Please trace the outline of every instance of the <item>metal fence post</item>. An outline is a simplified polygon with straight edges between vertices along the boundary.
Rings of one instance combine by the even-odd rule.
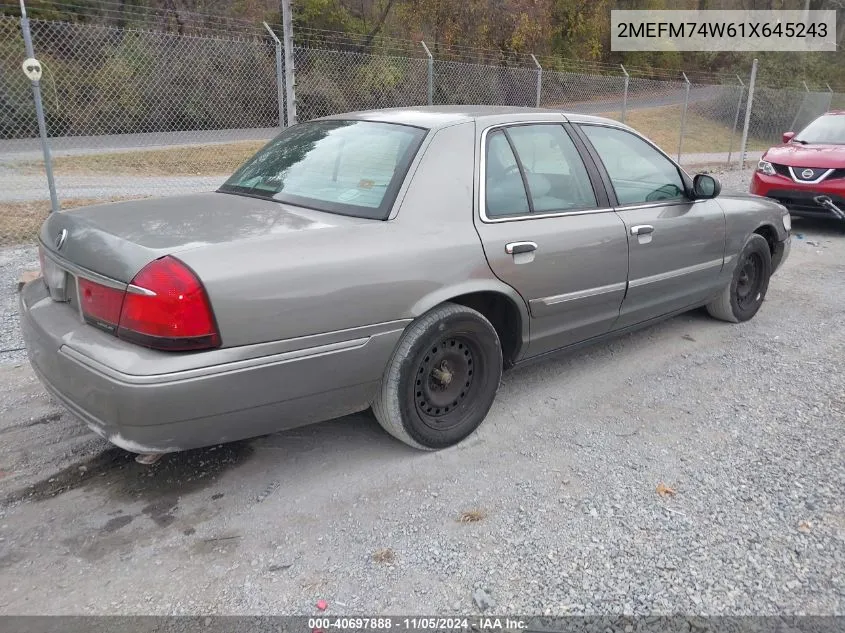
[[[543,70],[541,65],[533,53],[531,57],[535,64],[537,69],[536,90],[536,96],[535,107],[539,108],[541,103],[542,85],[542,74]]]
[[[627,109],[627,105],[629,82],[629,74],[626,70],[623,65],[619,64],[621,69],[624,74],[624,83],[622,104],[621,113],[621,122],[625,123]]]
[[[51,204],[51,212],[56,212],[60,210],[54,179],[51,156],[40,88],[40,80],[32,79],[31,84],[38,126],[48,185]],[[20,21],[25,47],[27,58],[35,58],[24,0],[20,0],[21,16]]]
[[[285,127],[285,122],[284,109],[285,105],[284,94],[285,87],[283,75],[282,54],[282,46],[281,42],[266,22],[262,23],[271,36],[275,43],[276,78],[277,82],[279,128]]]
[[[746,155],[747,141],[748,137],[755,85],[758,66],[758,60],[756,57],[753,61],[749,86],[744,123],[740,152],[740,170],[744,169]]]
[[[826,88],[827,86],[828,92],[828,96],[827,105],[825,108],[826,112],[831,110],[832,108],[832,102],[834,93],[828,83],[825,83]]]
[[[729,150],[726,165],[729,166],[731,161],[732,155],[734,137],[736,133],[740,111],[745,90],[745,85],[740,76],[736,75],[740,83],[740,89],[732,131],[729,143]]]
[[[684,72],[682,74],[686,84],[685,87],[685,96],[680,125],[680,134],[678,150],[678,163],[681,163],[681,157],[684,134],[685,134],[685,126],[688,107],[690,91],[690,82]]]
[[[291,5],[291,0],[282,0],[283,40],[285,64],[285,85],[287,120],[288,127],[297,123],[295,92],[295,79],[293,45],[293,35]]]
[[[424,41],[420,42],[425,51],[427,56],[427,99],[428,105],[433,105],[433,94],[434,90],[433,79],[434,72],[433,57],[430,51]]]

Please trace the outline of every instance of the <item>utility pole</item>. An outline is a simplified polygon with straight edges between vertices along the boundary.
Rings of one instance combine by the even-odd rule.
[[[40,88],[41,66],[35,57],[24,0],[20,0],[21,16],[21,26],[27,58],[23,63],[23,70],[31,82],[37,120],[51,203],[51,212],[60,211],[57,197],[45,119]]]
[[[740,152],[740,170],[744,169],[746,155],[746,151],[750,122],[758,65],[758,60],[756,57],[753,61],[748,93],[743,131]]]
[[[294,67],[293,34],[291,0],[280,0],[282,10],[283,30],[283,41],[285,64],[285,84],[286,100],[287,122],[288,126],[295,125],[297,120],[295,93],[295,76]]]

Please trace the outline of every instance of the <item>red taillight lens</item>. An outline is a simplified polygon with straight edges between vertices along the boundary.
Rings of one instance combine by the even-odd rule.
[[[86,320],[113,332],[117,326],[121,315],[121,309],[124,299],[124,291],[108,287],[84,278],[79,278],[78,282],[79,294],[79,301]]]
[[[220,345],[220,338],[206,292],[199,280],[190,268],[176,258],[166,256],[148,264],[134,278],[125,294],[119,320],[118,337],[156,349],[175,350],[195,350],[212,348]]]

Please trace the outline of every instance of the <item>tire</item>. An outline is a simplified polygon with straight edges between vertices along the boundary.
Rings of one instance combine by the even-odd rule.
[[[740,254],[731,281],[714,300],[707,304],[706,309],[713,318],[735,323],[747,321],[755,315],[765,299],[772,271],[771,254],[767,240],[759,234],[751,234]]]
[[[487,319],[477,311],[457,304],[446,303],[421,316],[406,329],[387,365],[380,389],[372,405],[376,419],[386,431],[404,443],[421,450],[436,450],[455,445],[475,431],[489,412],[499,387],[502,371],[502,356],[500,340],[496,331]]]

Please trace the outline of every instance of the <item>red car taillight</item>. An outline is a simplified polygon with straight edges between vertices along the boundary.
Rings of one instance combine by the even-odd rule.
[[[220,339],[207,295],[200,281],[190,268],[180,261],[169,255],[148,264],[132,280],[124,298],[117,336],[136,343],[158,349],[173,350],[189,350],[207,349],[220,346]]]
[[[149,263],[134,277],[126,291],[113,289],[83,278],[79,278],[80,301],[86,320],[117,333],[119,338],[154,349],[177,351],[209,349],[220,346],[220,337],[206,292],[198,278],[190,268],[176,258],[166,256]]]
[[[124,291],[103,285],[84,278],[79,278],[78,283],[80,303],[84,317],[90,323],[113,332],[117,327],[120,319],[121,309],[124,299]]]

